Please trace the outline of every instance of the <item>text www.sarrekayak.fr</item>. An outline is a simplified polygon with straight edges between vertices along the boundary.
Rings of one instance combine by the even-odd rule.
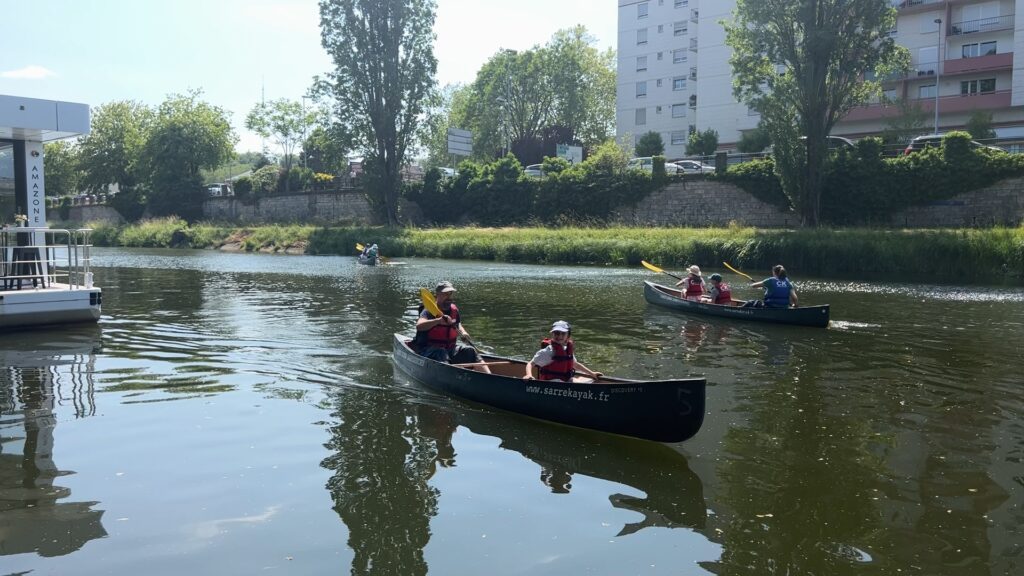
[[[592,390],[583,391],[554,388],[544,388],[537,386],[526,386],[526,393],[548,395],[574,398],[578,401],[584,400],[599,401],[609,401],[610,396],[604,392],[598,392],[596,393]]]

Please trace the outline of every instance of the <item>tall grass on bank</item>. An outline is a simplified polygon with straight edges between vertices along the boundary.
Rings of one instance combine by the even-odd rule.
[[[766,230],[737,226],[718,228],[567,227],[561,228],[457,228],[429,229],[358,227],[266,226],[241,229],[204,223],[188,228],[179,220],[149,221],[121,229],[116,234],[104,227],[97,228],[93,238],[98,245],[144,246],[169,246],[176,230],[185,230],[193,247],[217,247],[228,242],[239,242],[245,251],[302,247],[307,254],[355,255],[355,243],[378,243],[383,255],[556,264],[638,265],[642,259],[677,271],[690,263],[717,269],[724,260],[756,277],[767,276],[771,266],[780,262],[797,274],[870,279],[876,277],[899,275],[910,278],[965,281],[1003,279],[1024,281],[1024,227],[953,230],[891,230],[869,229]]]

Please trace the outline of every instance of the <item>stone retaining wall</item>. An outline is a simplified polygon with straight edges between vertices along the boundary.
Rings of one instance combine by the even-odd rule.
[[[281,195],[267,197],[248,204],[234,198],[211,198],[204,203],[203,210],[204,218],[215,221],[245,224],[277,223],[352,224],[366,224],[372,222],[373,217],[370,205],[361,191]]]
[[[683,180],[674,182],[650,194],[635,207],[626,207],[617,212],[615,219],[626,224],[643,225],[693,227],[725,226],[732,222],[744,225],[767,228],[792,227],[799,224],[799,217],[791,211],[785,211],[755,198],[735,185],[707,180],[701,177],[688,177]]]
[[[961,194],[949,200],[936,202],[926,206],[912,207],[894,215],[890,221],[893,226],[912,228],[928,228],[989,227],[997,225],[1015,227],[1024,223],[1024,178],[1010,178],[985,188]]]
[[[118,211],[112,207],[107,205],[87,205],[85,206],[71,206],[69,212],[69,222],[83,223],[94,222],[100,222],[108,224],[121,224],[124,220]],[[47,208],[48,221],[55,222],[59,221],[60,215],[60,207]],[[59,227],[57,224],[53,227]]]

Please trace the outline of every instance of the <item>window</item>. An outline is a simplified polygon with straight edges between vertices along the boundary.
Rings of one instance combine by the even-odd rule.
[[[687,51],[683,49],[673,50],[673,64],[683,63],[687,62]]]
[[[686,34],[688,30],[688,23],[685,21],[678,21],[673,24],[673,30],[674,36],[681,36]]]
[[[660,78],[656,80],[656,87],[662,87],[662,78],[661,80]]]
[[[656,106],[656,114],[661,114],[662,112],[662,106]]]
[[[660,61],[663,59],[663,52],[658,52],[657,55],[657,60]]]
[[[675,0],[674,3],[674,8],[684,8],[688,6],[688,0]]]
[[[936,97],[936,84],[931,84],[929,85],[923,85],[919,87],[919,95],[918,95],[920,99],[932,98]]]
[[[964,44],[962,47],[962,58],[969,58],[983,56],[993,55],[997,53],[997,43],[994,41],[980,43]]]
[[[672,117],[677,118],[686,117],[687,104],[672,104]]]
[[[938,61],[938,46],[929,46],[931,47],[920,48],[918,54],[917,67],[918,71],[918,75],[924,75],[921,73],[928,73],[929,69],[933,75]]]
[[[670,137],[671,145],[683,145],[687,144],[688,134],[684,131],[672,131]]]
[[[635,125],[641,126],[646,124],[646,108],[639,108],[635,110]]]
[[[682,76],[678,76],[673,78],[673,91],[678,91],[685,90],[687,85],[687,81],[686,77]]]
[[[647,81],[640,81],[636,83],[636,97],[639,98],[646,97],[647,93]]]
[[[961,82],[961,95],[968,95],[982,93],[991,93],[995,91],[995,79],[988,79],[964,81]]]
[[[661,24],[659,24],[657,30],[659,34],[663,33],[664,29],[664,26]]]
[[[642,45],[647,43],[647,30],[648,29],[645,28],[637,30],[637,45]]]
[[[935,18],[926,17],[920,18],[920,33],[924,34],[927,33],[933,33],[938,32],[939,28],[939,23],[935,22]]]
[[[649,8],[648,3],[645,2],[637,4],[637,9],[638,19],[648,18],[648,12]]]
[[[894,87],[890,89],[884,89],[882,92],[882,102],[887,103],[895,102],[897,99],[897,91]]]
[[[643,71],[647,70],[647,56],[639,56],[636,60],[636,71]]]

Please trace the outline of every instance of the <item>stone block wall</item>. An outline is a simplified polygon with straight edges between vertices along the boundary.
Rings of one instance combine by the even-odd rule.
[[[215,221],[232,222],[241,224],[286,223],[290,222],[320,224],[348,223],[355,224],[366,224],[373,221],[372,211],[363,193],[359,191],[349,192],[327,192],[307,194],[277,195],[263,198],[249,205],[231,197],[211,198],[204,202],[203,210],[204,218]]]
[[[890,221],[893,226],[912,228],[928,228],[989,227],[997,225],[1015,227],[1024,223],[1024,178],[1010,178],[985,188],[961,194],[949,200],[934,202],[929,205],[909,208],[894,215]]]
[[[87,205],[83,206],[70,206],[69,217],[68,221],[77,223],[100,222],[108,224],[121,224],[124,220],[120,213],[112,207],[107,205]],[[54,207],[47,210],[48,219],[52,222],[52,227],[60,227],[59,221],[60,215],[60,208]]]
[[[707,180],[701,177],[674,181],[663,188],[652,193],[635,206],[622,208],[616,213],[616,220],[627,224],[642,225],[696,227],[725,226],[732,222],[744,225],[767,228],[792,227],[799,225],[799,217],[791,211],[785,211],[755,198],[735,185]]]

